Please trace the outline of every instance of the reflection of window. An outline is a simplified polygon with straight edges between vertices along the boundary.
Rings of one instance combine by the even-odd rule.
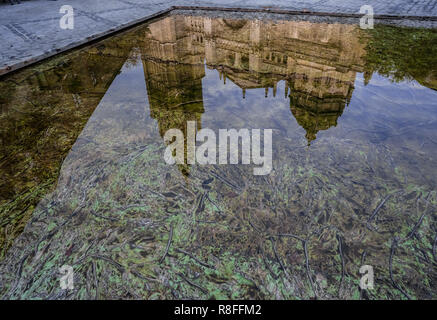
[[[235,54],[233,53],[231,53],[227,55],[228,64],[230,65],[234,65],[235,61]]]
[[[248,70],[249,68],[249,58],[247,54],[243,54],[241,57],[241,67],[244,69]]]

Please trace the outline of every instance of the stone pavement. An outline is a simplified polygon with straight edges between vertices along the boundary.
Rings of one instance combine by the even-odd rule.
[[[106,35],[164,12],[174,6],[190,6],[242,8],[301,11],[328,13],[359,14],[360,7],[365,4],[370,5],[374,8],[375,15],[382,15],[426,17],[425,22],[421,18],[415,19],[414,25],[421,26],[425,23],[431,23],[431,27],[436,27],[437,21],[437,0],[313,0],[302,0],[298,1],[282,0],[181,0],[174,1],[162,0],[63,0],[56,1],[43,0],[30,0],[17,5],[10,5],[6,3],[0,3],[0,75],[11,71],[87,42],[93,39]],[[64,30],[59,27],[59,21],[62,15],[59,11],[62,5],[70,5],[74,8],[75,26],[73,30]]]

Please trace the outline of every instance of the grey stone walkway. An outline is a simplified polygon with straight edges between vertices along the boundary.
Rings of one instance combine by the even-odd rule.
[[[224,0],[180,0],[176,1],[160,0],[63,0],[56,1],[44,0],[30,0],[14,6],[0,2],[0,75],[65,50],[87,42],[92,39],[117,30],[166,10],[173,6],[238,7],[242,8],[271,9],[333,13],[359,13],[360,7],[365,4],[373,6],[375,15],[418,16],[437,17],[437,0],[316,0],[287,1],[283,0],[242,0],[238,1]],[[62,5],[70,5],[74,8],[75,18],[75,30],[64,30],[59,27],[59,21],[62,15],[59,11]]]

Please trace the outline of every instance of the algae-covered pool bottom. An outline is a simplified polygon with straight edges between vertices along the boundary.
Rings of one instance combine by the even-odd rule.
[[[177,13],[0,79],[0,257],[0,296],[5,299],[67,298],[182,299],[190,298],[261,299],[437,299],[436,243],[437,119],[437,31],[377,25],[374,30],[360,30],[357,25],[289,20],[249,19]],[[272,129],[272,171],[267,175],[254,175],[254,164],[166,164],[164,134],[170,129],[180,129],[186,138],[188,121],[196,124],[196,130],[207,128],[218,134],[219,129]],[[363,265],[372,267],[374,278],[373,289],[360,290],[360,279],[370,271],[359,272]],[[72,266],[74,288],[61,289],[62,266]]]

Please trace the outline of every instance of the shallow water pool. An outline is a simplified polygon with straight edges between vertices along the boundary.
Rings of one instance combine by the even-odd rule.
[[[249,19],[181,14],[171,15],[81,49],[54,58],[0,79],[0,294],[3,298],[158,299],[208,298],[231,299],[436,299],[437,167],[437,30],[377,25],[373,30],[360,30],[357,25],[287,20]],[[187,137],[187,122],[195,123],[197,133],[202,129],[272,129],[272,170],[267,175],[254,175],[252,164],[167,164],[163,155],[169,143],[163,140],[168,129],[178,129]],[[74,268],[74,289],[62,290],[59,285],[60,267],[66,264]],[[360,290],[361,266],[373,267],[374,289]]]

